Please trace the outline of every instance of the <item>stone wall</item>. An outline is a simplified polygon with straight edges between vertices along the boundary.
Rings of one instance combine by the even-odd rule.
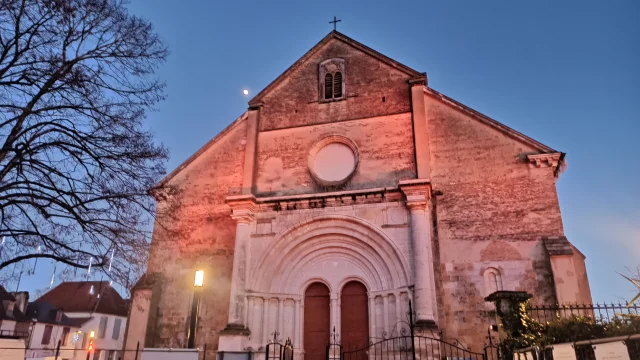
[[[156,322],[148,324],[148,328],[158,329],[155,337],[147,347],[168,347],[179,348],[186,346],[186,333],[193,290],[194,273],[198,269],[204,270],[205,276],[196,343],[201,346],[206,342],[208,349],[218,349],[218,332],[224,328],[228,319],[229,294],[235,236],[235,222],[230,217],[229,207],[224,202],[226,197],[242,186],[245,139],[246,135],[246,120],[241,119],[234,123],[208,145],[206,149],[190,162],[167,183],[172,189],[166,194],[161,194],[158,206],[158,218],[155,225],[147,273],[162,273],[164,278],[159,306],[151,311],[157,311]]]
[[[410,101],[408,83],[409,75],[393,68],[341,41],[333,40],[323,46],[263,99],[264,106],[261,113],[260,127],[261,131],[305,125],[348,120],[401,113],[410,111]],[[318,65],[321,61],[335,57],[344,59],[346,64],[345,87],[347,96],[345,100],[326,103],[319,102]]]
[[[319,193],[327,191],[361,189],[389,186],[396,186],[401,179],[415,178],[415,165],[411,127],[411,113],[395,115],[385,116],[342,122],[293,128],[259,133],[258,138],[257,167],[257,196],[286,195],[308,193]],[[349,182],[337,189],[327,189],[315,183],[308,170],[308,158],[311,147],[322,138],[332,134],[339,134],[350,139],[356,144],[360,158],[358,168]]]
[[[446,338],[456,338],[475,349],[480,350],[487,332],[489,306],[483,299],[488,293],[484,272],[489,268],[495,268],[501,273],[502,289],[526,291],[534,295],[533,301],[540,303],[555,303],[553,280],[548,257],[541,240],[543,236],[563,235],[563,226],[555,186],[555,179],[552,167],[531,168],[523,159],[522,155],[536,150],[440,101],[425,94],[431,154],[431,180],[434,191],[441,193],[435,199],[436,258],[440,263],[435,266],[441,280],[439,290],[439,307],[442,315],[440,325]]]

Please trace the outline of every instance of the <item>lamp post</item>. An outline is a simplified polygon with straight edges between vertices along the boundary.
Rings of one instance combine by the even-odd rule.
[[[190,320],[190,325],[188,335],[188,348],[195,348],[195,337],[196,333],[198,312],[200,300],[201,290],[203,286],[204,272],[203,270],[198,270],[195,272],[194,285],[194,290],[192,304]]]

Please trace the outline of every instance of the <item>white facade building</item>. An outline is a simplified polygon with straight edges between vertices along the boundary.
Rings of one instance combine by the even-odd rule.
[[[93,333],[93,352],[89,360],[121,360],[127,317],[127,303],[107,281],[92,281],[89,282],[64,282],[40,297],[37,301],[49,303],[64,311],[65,315],[73,321],[81,324],[79,328],[79,335],[75,345],[76,350],[70,359],[83,360],[87,359],[87,350]]]

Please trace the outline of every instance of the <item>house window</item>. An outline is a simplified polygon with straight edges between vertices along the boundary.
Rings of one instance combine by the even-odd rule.
[[[43,345],[47,345],[50,343],[53,326],[51,325],[46,325],[43,334],[41,344]]]
[[[118,340],[121,326],[122,319],[115,319],[112,335],[112,339],[114,340]]]
[[[101,351],[102,350],[96,349],[94,353],[93,360],[99,360],[101,355]]]
[[[336,58],[328,59],[320,63],[319,68],[319,82],[320,102],[326,102],[338,100],[342,100],[346,98],[345,85],[345,63],[344,59]]]
[[[491,267],[485,270],[484,275],[486,289],[488,294],[494,293],[494,292],[503,290],[502,279],[501,274],[499,270]]]
[[[100,321],[98,333],[98,338],[103,339],[105,338],[106,330],[108,321],[108,317],[104,316],[103,315],[100,319]]]
[[[119,360],[117,356],[118,354],[117,350],[110,350],[107,356],[107,360]]]
[[[67,345],[68,336],[70,331],[70,328],[68,327],[64,327],[62,333],[61,340],[61,344],[64,345],[62,346]]]

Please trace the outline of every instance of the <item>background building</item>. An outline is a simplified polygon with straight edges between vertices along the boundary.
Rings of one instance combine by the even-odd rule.
[[[96,350],[92,360],[116,360],[121,357],[127,318],[127,303],[113,287],[106,281],[88,281],[84,282],[63,282],[36,300],[36,303],[45,302],[63,311],[70,320],[83,324],[80,328],[81,334],[78,340],[81,349],[86,349],[90,332],[95,331],[94,345]],[[76,359],[86,359],[86,352],[76,352]]]

